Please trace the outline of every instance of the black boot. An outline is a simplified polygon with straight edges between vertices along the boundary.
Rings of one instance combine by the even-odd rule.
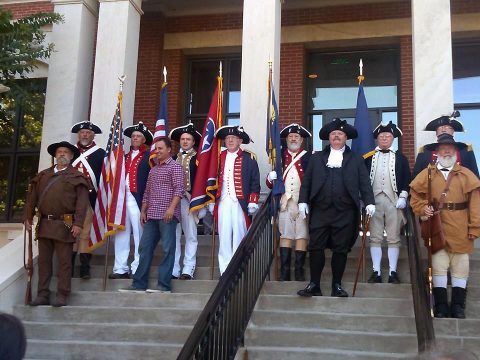
[[[284,247],[280,247],[280,258],[281,262],[280,277],[279,281],[290,281],[290,271],[291,253],[292,249],[290,248]]]
[[[71,258],[72,266],[72,279],[74,276],[75,264],[77,252],[72,252],[72,260]]]
[[[306,251],[295,251],[295,280],[298,281],[305,281],[304,268],[305,261],[306,257]]]
[[[92,255],[89,253],[80,253],[80,278],[85,279],[90,279],[90,262]]]
[[[433,290],[434,300],[435,304],[434,311],[434,316],[438,318],[448,318],[449,316],[449,311],[447,293],[447,289],[442,287],[434,287]]]
[[[452,287],[451,313],[451,317],[454,318],[465,319],[465,313],[466,293],[466,289],[459,287]]]

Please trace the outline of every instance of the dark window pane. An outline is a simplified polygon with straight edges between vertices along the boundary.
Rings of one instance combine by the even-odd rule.
[[[0,148],[12,148],[13,144],[13,138],[15,130],[16,108],[16,104],[15,100],[11,97],[7,96],[2,96],[0,104]]]
[[[480,59],[480,44],[462,44],[453,46],[453,75],[454,79],[453,83],[454,101],[456,104],[463,103],[480,103],[480,65],[478,59]]]
[[[31,94],[26,98],[23,107],[23,121],[19,130],[19,148],[39,148],[41,142],[45,97],[45,93],[40,92]]]
[[[199,114],[208,113],[213,94],[217,83],[217,78],[219,70],[219,61],[196,61],[191,63],[190,86],[188,114]]]
[[[25,204],[26,196],[26,192],[28,185],[29,181],[36,175],[38,167],[39,159],[39,154],[34,154],[32,155],[18,156],[16,173],[16,177],[13,190],[14,196],[12,207],[12,213],[11,220],[16,220],[20,221],[23,220],[23,212]]]
[[[10,156],[1,156],[0,159],[0,220],[4,220],[6,216],[8,197],[8,179],[10,167]]]
[[[239,59],[230,61],[230,71],[229,82],[228,87],[229,85],[228,104],[228,113],[240,113],[240,102],[241,80],[241,60]]]

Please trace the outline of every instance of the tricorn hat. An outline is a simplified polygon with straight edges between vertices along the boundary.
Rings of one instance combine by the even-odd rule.
[[[280,135],[281,138],[285,138],[291,133],[295,133],[299,134],[302,138],[307,138],[312,136],[312,134],[304,127],[296,123],[292,123],[281,130]]]
[[[253,143],[253,141],[249,136],[244,130],[242,126],[237,126],[227,125],[221,127],[216,131],[215,136],[216,136],[221,139],[225,139],[225,137],[229,135],[233,135],[238,137],[242,139],[243,143],[243,144],[247,144],[251,142]]]
[[[195,145],[198,146],[200,142],[201,138],[201,134],[196,130],[195,129],[192,123],[189,123],[189,124],[175,128],[170,131],[169,138],[172,140],[179,142],[182,135],[182,134],[186,133],[191,135],[193,136],[195,141]]]
[[[79,122],[73,125],[71,129],[72,134],[73,133],[77,133],[81,130],[83,129],[87,129],[92,131],[96,134],[101,134],[102,132],[99,126],[87,120],[81,122]]]
[[[59,147],[64,147],[70,149],[74,155],[73,160],[80,156],[80,152],[78,148],[74,145],[66,141],[63,141],[59,142],[50,144],[47,148],[47,152],[53,157],[55,157],[56,151]]]
[[[399,137],[403,135],[403,133],[400,128],[399,128],[391,121],[387,124],[380,123],[373,131],[373,135],[376,140],[378,136],[381,133],[386,132],[391,133],[394,137],[395,138]]]
[[[332,131],[339,130],[345,133],[348,139],[355,139],[358,135],[357,131],[352,125],[348,124],[346,120],[342,120],[336,117],[334,120],[328,123],[321,128],[319,132],[319,136],[321,140],[329,140],[329,135]]]
[[[133,125],[125,128],[123,134],[126,136],[131,138],[133,132],[137,131],[143,134],[146,140],[145,143],[147,145],[151,145],[153,141],[153,135],[142,121],[140,121],[135,125]]]
[[[462,123],[455,118],[460,116],[460,115],[459,111],[454,111],[452,115],[450,116],[446,116],[448,115],[441,116],[429,122],[426,126],[424,130],[425,131],[436,131],[437,128],[441,126],[448,125],[452,127],[454,131],[459,132],[464,132],[464,128]]]
[[[442,133],[444,134],[440,134],[437,138],[437,142],[436,143],[432,143],[424,146],[425,149],[433,151],[436,151],[441,144],[449,144],[453,145],[459,150],[466,148],[468,146],[464,143],[455,141],[453,136],[449,134],[445,133]]]

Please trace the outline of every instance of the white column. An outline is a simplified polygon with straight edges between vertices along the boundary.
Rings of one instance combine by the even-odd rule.
[[[108,131],[115,111],[119,86],[118,76],[126,75],[123,91],[123,127],[131,125],[133,116],[137,66],[141,10],[141,0],[100,0],[100,4],[93,85],[90,119],[101,127],[103,134],[95,136],[98,146],[105,147],[108,136]]]
[[[437,117],[449,114],[453,111],[453,81],[452,58],[450,0],[412,0],[412,25],[413,47],[414,93],[416,147],[435,141],[435,133],[422,131],[427,123]]]
[[[281,0],[244,0],[243,17],[242,50],[241,99],[240,123],[256,143],[244,146],[257,154],[262,186],[265,191],[265,177],[270,168],[265,150],[266,122],[267,122],[268,82],[269,61],[272,61],[273,78],[277,104],[279,100],[280,56],[281,20]]]
[[[93,56],[98,4],[97,0],[52,0],[55,5],[54,11],[64,16],[64,23],[54,24],[52,29],[51,40],[55,45],[55,49],[49,60],[48,79],[46,96],[39,169],[43,169],[49,166],[51,161],[46,149],[50,143],[63,140],[72,141],[76,140],[70,132],[72,124],[87,119],[88,115],[91,87],[91,77],[93,69]]]

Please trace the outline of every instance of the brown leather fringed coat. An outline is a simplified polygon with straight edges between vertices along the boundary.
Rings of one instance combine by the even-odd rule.
[[[473,241],[468,239],[468,233],[480,237],[480,181],[471,171],[464,167],[456,164],[450,172],[449,176],[453,176],[445,200],[444,208],[441,212],[441,219],[445,238],[447,243],[446,250],[455,253],[472,253],[474,246]],[[410,184],[410,190],[411,198],[410,203],[415,214],[419,215],[424,215],[424,209],[427,204],[428,169],[423,169]],[[438,201],[446,185],[446,181],[440,170],[435,167],[432,170],[432,198]],[[447,202],[456,203],[468,202],[468,208],[461,210],[447,210]]]
[[[89,187],[88,180],[76,169],[69,165],[65,170],[54,173],[54,166],[44,170],[35,176],[31,182],[30,192],[27,199],[26,212],[26,219],[32,221],[36,211],[39,211],[39,226],[36,234],[37,238],[46,238],[66,242],[75,242],[75,238],[73,237],[69,228],[64,224],[63,215],[68,214],[73,214],[73,224],[81,228],[84,222],[86,210],[89,205],[88,191]],[[46,193],[38,209],[38,205],[41,195],[49,182],[57,176],[62,177],[52,185]]]

